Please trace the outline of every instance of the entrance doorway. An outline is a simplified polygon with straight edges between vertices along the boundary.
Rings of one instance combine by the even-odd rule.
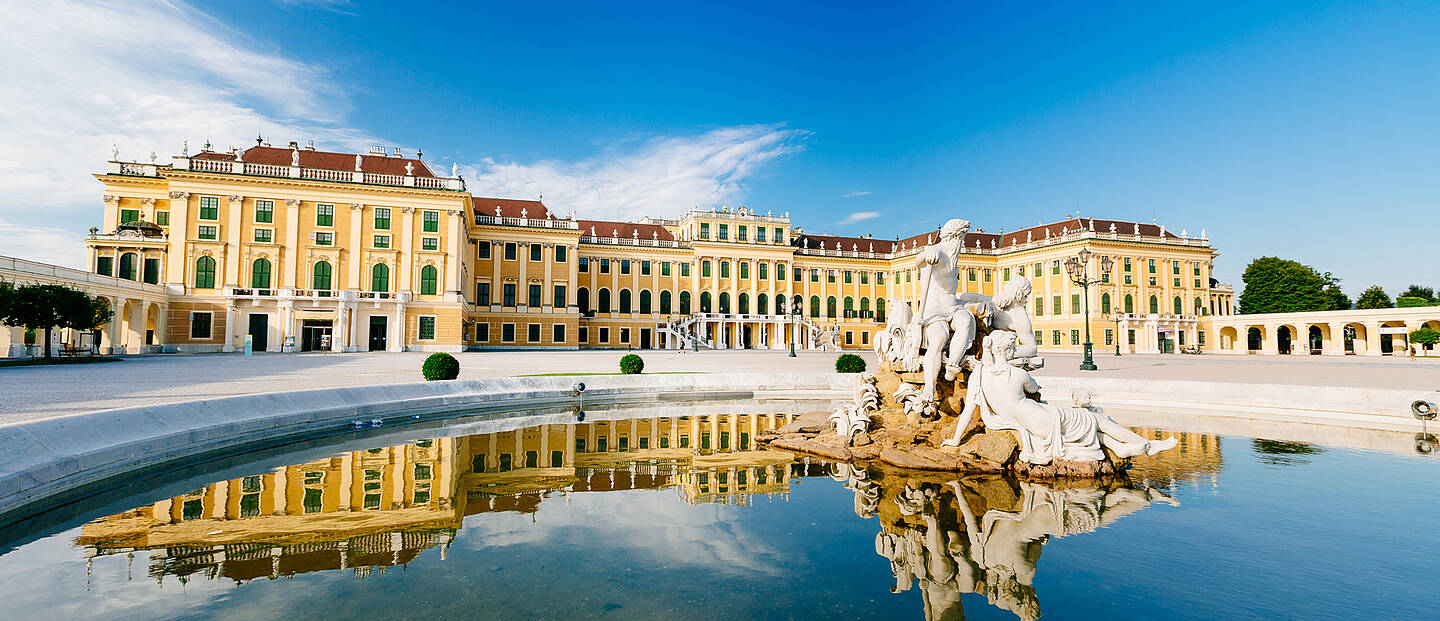
[[[640,328],[640,349],[652,349],[652,330],[648,328]]]
[[[382,315],[380,316],[371,316],[369,322],[369,351],[385,351],[387,347],[388,318]]]
[[[1165,332],[1158,333],[1157,347],[1160,353],[1174,353],[1174,341],[1171,337],[1171,333]]]
[[[330,349],[333,330],[333,320],[312,320],[308,319],[303,321],[301,333],[301,351],[326,351]]]
[[[266,351],[268,347],[268,314],[259,314],[253,313],[248,315],[249,330],[248,334],[252,337],[252,345],[253,351]]]

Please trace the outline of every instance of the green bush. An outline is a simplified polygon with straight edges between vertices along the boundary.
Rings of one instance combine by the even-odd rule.
[[[1425,298],[1408,296],[1403,296],[1396,299],[1397,307],[1403,308],[1410,307],[1423,307],[1436,305],[1435,303]]]
[[[644,366],[643,358],[635,354],[627,354],[621,358],[619,364],[622,374],[638,374],[642,373]]]
[[[458,377],[460,367],[458,361],[451,355],[447,353],[434,353],[427,357],[422,367],[422,374],[427,381],[452,380]]]
[[[835,366],[836,372],[841,373],[860,373],[865,371],[866,367],[865,361],[858,355],[846,353],[841,355],[836,359]]]

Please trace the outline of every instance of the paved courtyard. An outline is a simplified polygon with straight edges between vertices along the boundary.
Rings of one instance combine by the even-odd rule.
[[[417,381],[424,353],[356,353],[348,354],[264,354],[247,358],[237,354],[161,355],[132,357],[118,363],[0,368],[0,424],[103,409],[264,392]],[[1125,355],[1097,355],[1098,377],[1190,380],[1432,390],[1440,388],[1440,359],[1228,356]],[[736,351],[702,352],[644,351],[647,372],[816,372],[832,370],[836,353],[802,352],[794,359],[781,352]],[[464,379],[547,373],[616,372],[623,351],[546,352],[474,352],[458,354]],[[1077,354],[1052,354],[1039,376],[1080,376]],[[873,369],[874,354],[863,353]]]

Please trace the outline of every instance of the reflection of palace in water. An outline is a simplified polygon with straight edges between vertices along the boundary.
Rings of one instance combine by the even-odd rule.
[[[787,496],[792,477],[820,475],[824,466],[785,452],[761,450],[753,440],[761,431],[790,422],[791,414],[668,417],[555,424],[455,438],[428,439],[405,445],[358,451],[218,483],[178,496],[84,524],[76,543],[87,548],[87,557],[126,554],[132,563],[135,553],[149,552],[149,576],[163,582],[164,575],[224,577],[240,582],[327,570],[352,569],[357,577],[407,563],[428,548],[439,546],[442,559],[464,516],[492,512],[535,512],[545,496],[560,494],[673,487],[685,502],[747,504],[754,495]]]
[[[1046,484],[1008,479],[997,475],[963,477],[910,473],[836,465],[832,476],[854,491],[856,515],[879,518],[881,528],[876,537],[876,553],[890,562],[897,592],[919,586],[926,620],[964,619],[962,594],[982,594],[989,603],[1028,621],[1041,617],[1041,606],[1033,584],[1043,546],[1053,537],[1089,533],[1158,501],[1175,502],[1160,490],[1167,484],[1213,482],[1220,465],[1219,438],[1214,435],[1164,433],[1183,438],[1175,450],[1136,460],[1128,481],[1062,480]],[[1160,433],[1151,429],[1136,429],[1144,437],[1159,437]]]

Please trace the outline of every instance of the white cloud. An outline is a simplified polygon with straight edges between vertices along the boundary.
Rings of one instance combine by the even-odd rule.
[[[75,257],[63,263],[83,262],[83,232],[99,222],[101,187],[89,178],[110,158],[110,145],[118,144],[123,159],[145,160],[153,150],[163,163],[179,151],[181,139],[190,139],[193,151],[209,136],[219,148],[246,143],[259,129],[278,139],[308,138],[357,149],[376,141],[360,131],[344,127],[345,98],[320,69],[263,50],[240,34],[185,5],[155,2],[76,2],[60,0],[8,6],[0,35],[0,124],[7,139],[0,147],[0,216],[27,237],[18,242],[10,237],[0,252],[32,258]]]
[[[861,190],[850,190],[841,194],[838,198],[851,198],[867,196],[873,193],[871,191]]]
[[[580,217],[599,219],[626,219],[647,215],[674,216],[695,205],[708,206],[740,201],[746,194],[743,182],[758,173],[761,167],[788,153],[798,151],[808,132],[777,125],[752,125],[714,129],[697,135],[656,137],[645,140],[632,150],[613,145],[595,156],[576,162],[545,160],[528,163],[487,159],[475,165],[460,166],[469,190],[476,195],[527,198],[544,195],[546,204],[563,215],[575,210]]]
[[[867,220],[876,218],[880,216],[880,212],[872,211],[859,211],[852,213],[844,219],[839,222],[840,225],[845,225],[852,224]]]
[[[86,265],[86,256],[83,245],[73,231],[56,227],[19,225],[0,219],[0,239],[5,240],[3,248],[0,248],[0,254],[36,261],[84,269]]]

